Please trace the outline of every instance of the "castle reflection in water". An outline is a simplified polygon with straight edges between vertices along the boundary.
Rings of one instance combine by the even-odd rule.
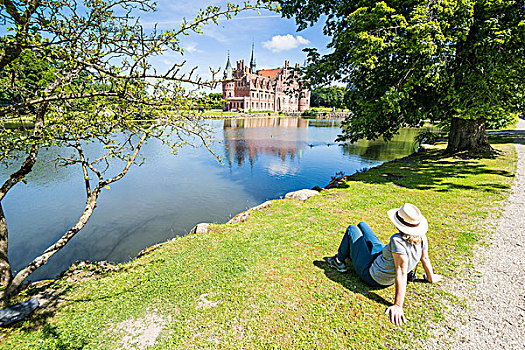
[[[308,147],[308,129],[310,120],[299,118],[278,118],[262,118],[228,119],[224,120],[224,133],[225,155],[230,168],[235,163],[239,166],[241,166],[248,160],[252,166],[259,154],[264,154],[278,156],[284,163],[287,158],[293,161],[296,157],[300,158],[305,148]]]
[[[223,128],[224,134],[225,156],[230,167],[234,164],[241,166],[248,160],[252,166],[257,157],[261,154],[277,157],[284,163],[288,160],[301,159],[305,149],[321,146],[325,147],[338,146],[346,157],[351,158],[357,156],[363,159],[374,161],[392,160],[414,152],[414,138],[418,132],[418,128],[402,128],[388,143],[381,139],[373,140],[360,140],[354,143],[338,143],[332,142],[337,136],[336,132],[327,133],[320,136],[320,129],[340,129],[340,120],[325,120],[294,118],[250,118],[248,119],[225,119]],[[318,130],[312,133],[312,127]]]

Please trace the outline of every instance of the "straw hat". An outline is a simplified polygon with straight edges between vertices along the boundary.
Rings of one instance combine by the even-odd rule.
[[[392,209],[388,211],[388,215],[390,219],[397,228],[403,233],[411,235],[420,236],[424,234],[428,231],[428,222],[426,218],[422,215],[420,210],[414,205],[409,203],[405,203],[401,208],[397,209]]]

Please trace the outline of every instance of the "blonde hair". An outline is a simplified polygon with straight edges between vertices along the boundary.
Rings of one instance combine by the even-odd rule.
[[[402,238],[407,242],[413,245],[419,245],[422,241],[422,240],[421,236],[410,235],[408,234],[402,233]]]

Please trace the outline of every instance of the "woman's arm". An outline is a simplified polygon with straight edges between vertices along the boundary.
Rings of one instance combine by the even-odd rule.
[[[386,313],[389,313],[391,322],[397,325],[403,324],[406,320],[404,315],[403,308],[404,298],[406,293],[407,277],[407,256],[399,253],[392,253],[394,260],[396,273],[395,280],[395,300],[394,305],[387,308]]]
[[[430,282],[432,283],[436,283],[442,280],[442,276],[433,272],[432,263],[431,265],[430,259],[428,255],[428,251],[426,249],[422,251],[422,253],[421,260],[420,260],[425,271],[425,273],[424,278]]]

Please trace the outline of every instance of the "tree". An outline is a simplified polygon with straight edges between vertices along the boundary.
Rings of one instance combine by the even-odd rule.
[[[482,0],[424,1],[340,1],[335,3],[322,0],[301,1],[295,0],[281,0],[283,17],[295,17],[299,29],[303,29],[327,15],[324,32],[333,38],[327,47],[333,49],[330,53],[322,55],[315,49],[307,49],[309,64],[304,74],[315,84],[327,84],[335,80],[347,82],[349,90],[347,105],[353,114],[344,121],[342,138],[352,141],[362,138],[374,139],[382,135],[389,140],[402,126],[420,126],[424,120],[438,121],[450,124],[447,152],[472,151],[480,152],[492,151],[485,134],[485,120],[497,120],[522,111],[525,73],[525,6],[523,0],[508,0],[494,1]]]
[[[0,21],[7,23],[10,29],[0,41],[0,90],[9,103],[0,105],[0,162],[17,162],[21,165],[0,187],[0,297],[4,299],[17,292],[26,278],[67,244],[84,226],[91,216],[102,191],[126,175],[130,168],[140,160],[140,149],[149,137],[158,138],[174,150],[187,142],[190,136],[200,140],[208,147],[210,136],[204,126],[190,113],[200,101],[192,87],[216,87],[213,70],[211,80],[204,80],[194,74],[195,69],[186,71],[182,59],[165,72],[159,72],[150,62],[153,57],[169,52],[183,55],[184,51],[180,44],[180,37],[192,33],[200,33],[205,23],[216,23],[221,18],[228,19],[242,11],[271,6],[261,3],[237,5],[229,4],[223,8],[212,6],[198,12],[194,20],[184,20],[179,28],[167,31],[145,30],[140,23],[139,16],[141,12],[155,10],[154,3],[148,0],[103,0],[79,2],[75,0],[0,0]],[[41,147],[51,145],[71,148],[74,152],[70,157],[55,159],[57,165],[74,166],[83,174],[86,197],[85,207],[77,222],[57,241],[28,265],[13,275],[8,258],[8,229],[1,202],[6,194],[32,171]],[[9,121],[27,112],[33,126],[30,131],[10,127]],[[84,145],[95,140],[105,145],[100,154],[90,156],[84,152]],[[112,159],[120,160],[120,169],[109,166]]]
[[[345,87],[335,86],[329,87],[318,87],[314,89],[311,93],[311,103],[312,107],[316,107],[323,106],[321,107],[340,108],[344,108],[344,100],[347,90]]]
[[[224,101],[223,98],[222,93],[211,93],[208,95],[209,101],[206,107],[208,108],[217,109],[221,109],[222,111]]]
[[[46,85],[52,80],[53,68],[49,61],[38,60],[33,52],[24,52],[18,59],[18,64],[9,66],[4,69],[0,78],[0,100],[8,104],[21,103],[23,99],[31,96],[34,98],[42,86]]]

